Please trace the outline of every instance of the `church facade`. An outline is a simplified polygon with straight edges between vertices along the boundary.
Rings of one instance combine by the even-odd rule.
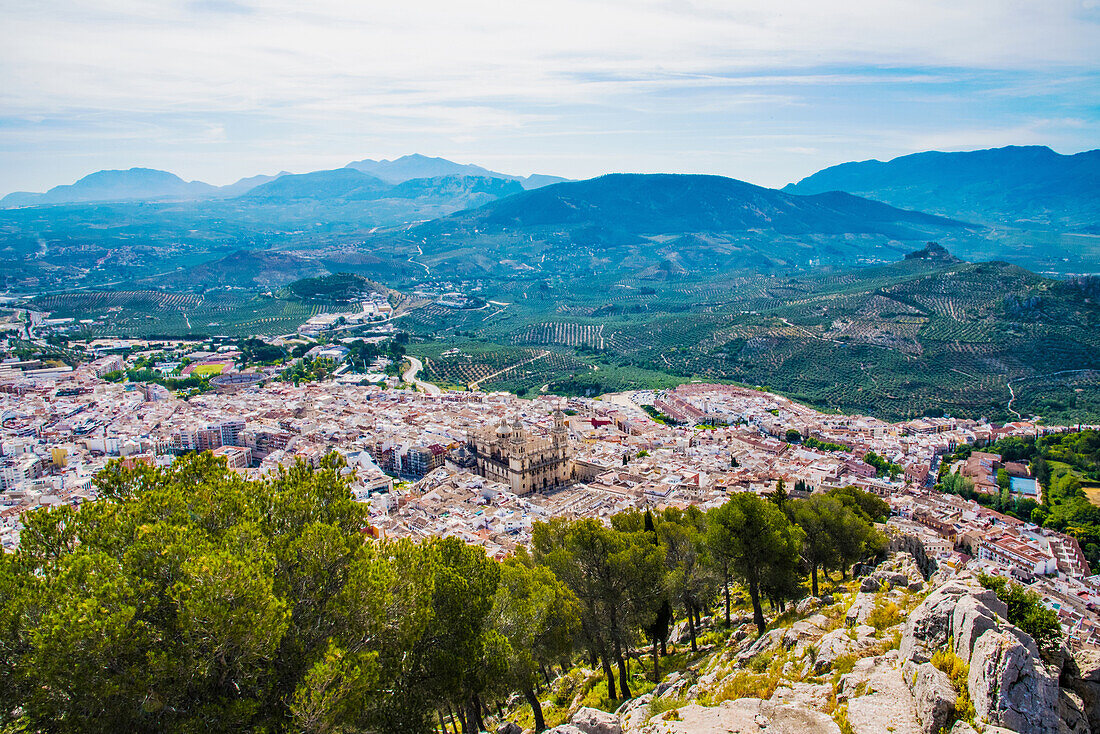
[[[510,425],[504,417],[496,427],[470,433],[468,441],[469,449],[476,459],[476,471],[480,475],[509,485],[515,494],[522,495],[570,483],[572,476],[572,451],[563,412],[556,410],[549,439],[533,436],[526,428],[517,416]]]

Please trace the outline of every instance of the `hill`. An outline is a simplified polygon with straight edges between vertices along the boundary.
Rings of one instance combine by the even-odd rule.
[[[298,279],[326,275],[328,270],[319,262],[284,252],[240,250],[225,257],[185,269],[175,273],[136,281],[138,287],[174,288],[180,290],[198,290],[217,287],[228,287],[252,289],[274,289]]]
[[[199,181],[187,182],[169,172],[145,168],[133,168],[128,170],[102,170],[84,177],[73,184],[54,187],[42,194],[23,192],[12,193],[0,200],[0,206],[24,206],[99,201],[151,200],[164,199],[195,199],[215,195],[217,188]]]
[[[392,187],[380,179],[352,169],[345,168],[301,174],[287,174],[253,188],[241,197],[246,201],[283,201],[316,200],[329,202],[340,199],[345,200],[364,200],[377,198]]]
[[[792,195],[719,176],[650,174],[613,174],[585,181],[556,184],[513,196],[413,228],[398,236],[418,243],[429,260],[452,263],[465,272],[508,270],[508,260],[529,264],[537,260],[542,270],[561,273],[587,267],[597,271],[627,268],[639,273],[653,267],[667,272],[696,273],[713,270],[802,268],[816,261],[845,266],[861,261],[893,261],[912,248],[900,243],[923,241],[931,235],[968,236],[973,229],[964,223],[892,207],[836,192],[810,196]]]
[[[1031,413],[1054,423],[1100,417],[1100,310],[1096,278],[1053,280],[1003,262],[968,263],[930,246],[912,258],[882,266],[793,273],[711,273],[689,276],[625,269],[573,279],[534,266],[479,292],[479,297],[502,305],[490,313],[428,308],[410,312],[399,325],[426,341],[409,348],[423,358],[430,378],[459,385],[495,373],[482,389],[585,395],[664,386],[667,379],[734,380],[742,384],[766,386],[817,408],[901,419],[926,413],[1006,420]],[[553,355],[509,372],[504,368],[524,362],[548,349]],[[471,356],[463,362],[441,356],[452,347]]]
[[[393,160],[378,160],[366,159],[349,163],[346,167],[360,171],[392,183],[399,183],[413,179],[442,177],[447,176],[467,176],[493,178],[517,181],[527,190],[567,180],[561,177],[536,174],[526,177],[515,176],[494,172],[477,165],[456,163],[442,158],[412,154]]]
[[[966,152],[925,152],[901,157],[885,162],[874,160],[847,163],[825,169],[784,188],[785,193],[815,194],[831,191],[842,191],[893,205],[971,221],[1029,227],[1043,227],[1100,233],[1100,149],[1072,155],[1061,155],[1044,146],[1010,147]]]

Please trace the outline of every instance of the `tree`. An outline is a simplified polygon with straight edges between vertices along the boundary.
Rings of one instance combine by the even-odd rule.
[[[861,489],[855,486],[850,485],[845,487],[835,487],[828,490],[826,494],[837,499],[845,506],[869,523],[885,523],[890,515],[890,506],[884,500],[872,493]]]
[[[791,428],[786,431],[785,435],[785,439],[787,443],[797,443],[801,438],[800,432],[796,429]]]
[[[28,513],[20,550],[0,557],[0,690],[6,722],[31,731],[205,731],[209,730],[429,732],[433,712],[450,700],[463,705],[468,725],[478,694],[503,676],[504,640],[488,623],[501,568],[481,550],[454,539],[373,543],[362,533],[366,509],[352,499],[341,459],[327,456],[316,470],[300,463],[265,481],[246,481],[208,453],[183,457],[167,468],[112,465],[95,479],[99,502]]]
[[[727,502],[709,513],[707,537],[709,547],[726,575],[727,610],[728,606],[728,577],[731,573],[744,581],[748,589],[754,612],[754,621],[761,636],[765,630],[765,621],[760,602],[762,584],[769,576],[775,579],[796,574],[801,533],[776,506],[751,493],[737,493]]]
[[[789,500],[789,494],[786,489],[784,480],[781,477],[777,482],[775,490],[767,495],[768,499],[780,510],[784,510]]]
[[[697,651],[696,634],[701,612],[713,599],[716,589],[713,572],[706,562],[705,517],[695,506],[683,511],[673,508],[668,509],[657,529],[664,555],[666,573],[664,579],[665,588],[669,597],[683,610],[687,618],[692,650]]]
[[[580,625],[580,605],[573,593],[544,566],[534,565],[521,549],[516,556],[501,564],[502,577],[494,602],[492,617],[494,627],[507,642],[506,676],[510,685],[523,694],[533,710],[536,734],[546,729],[543,714],[536,690],[540,670],[571,653],[574,635]]]
[[[611,529],[592,518],[571,522],[558,519],[545,523],[536,523],[532,535],[534,555],[537,562],[545,564],[570,588],[580,601],[582,630],[592,652],[602,663],[608,684],[608,696],[614,698],[616,689],[611,662],[618,668],[621,698],[631,698],[623,654],[629,648],[631,633],[652,623],[656,600],[660,592],[660,560],[658,548],[646,539],[641,517],[634,513],[635,517],[616,517],[628,530]]]
[[[839,515],[844,508],[836,499],[822,495],[813,495],[809,499],[792,502],[792,520],[803,530],[803,537],[800,549],[800,556],[810,571],[812,596],[819,597],[818,584],[818,569],[827,568],[839,561],[839,554],[835,544],[836,527]]]

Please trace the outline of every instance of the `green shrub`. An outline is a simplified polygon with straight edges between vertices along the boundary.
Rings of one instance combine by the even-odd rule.
[[[1045,659],[1050,659],[1052,655],[1058,651],[1062,638],[1062,632],[1056,613],[1043,605],[1041,598],[1037,593],[1005,579],[981,574],[978,579],[985,588],[994,590],[997,596],[1008,607],[1007,620],[1028,634],[1034,639]]]

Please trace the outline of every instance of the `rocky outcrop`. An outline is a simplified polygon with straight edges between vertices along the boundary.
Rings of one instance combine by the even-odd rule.
[[[970,665],[967,685],[978,722],[1015,731],[1053,734],[1077,729],[1084,714],[1075,715],[1076,700],[1060,694],[1056,670],[1045,666],[1033,638],[1006,621],[1007,609],[991,590],[983,588],[974,578],[964,577],[951,580],[935,590],[909,615],[899,652],[906,665],[906,678],[917,701],[918,717],[927,731],[936,731],[953,716],[954,692],[947,677],[928,664],[934,653],[953,640],[952,652]]]
[[[849,726],[855,734],[923,734],[923,730],[917,718],[914,699],[898,668],[896,651],[891,651],[883,655],[859,660],[851,673],[842,676],[837,689],[837,703],[846,703]]]
[[[646,734],[727,734],[731,732],[766,732],[770,734],[840,734],[841,730],[835,722],[826,714],[800,707],[752,698],[747,698],[734,701],[727,701],[716,707],[706,707],[692,704],[654,718],[642,731]]]
[[[984,603],[974,596],[967,595],[960,598],[952,613],[951,622],[951,632],[955,645],[954,650],[957,655],[964,659],[969,659],[979,637],[986,631],[995,629],[999,626],[995,614]]]
[[[865,625],[861,625],[854,628],[838,629],[823,636],[819,643],[813,665],[814,674],[822,674],[830,670],[840,657],[850,655],[859,656],[879,642],[875,637],[875,628]]]
[[[896,532],[897,529],[888,527],[889,550],[899,555],[903,555],[912,559],[924,579],[929,579],[937,569],[937,563],[928,556],[922,540],[917,536],[905,533]]]
[[[506,721],[497,727],[496,734],[522,734],[523,732],[522,728],[515,723]]]
[[[601,710],[585,707],[576,711],[570,719],[570,723],[585,734],[623,734],[623,730],[618,716]]]
[[[1018,731],[1047,732],[1053,734],[1058,731],[1058,687],[1056,677],[1045,669],[1033,642],[1028,646],[1018,635],[992,629],[985,632],[978,638],[971,655],[968,686],[978,720]]]
[[[955,718],[957,694],[948,675],[927,663],[916,665],[909,663],[903,673],[905,679],[912,680],[911,690],[914,700],[916,716],[922,727],[923,734],[937,734]]]
[[[1089,726],[1093,732],[1100,732],[1100,650],[1085,650],[1077,653],[1068,661],[1063,671],[1064,685],[1077,696],[1081,703]]]
[[[615,713],[624,732],[631,733],[637,732],[645,726],[650,716],[650,704],[653,699],[653,693],[647,693],[625,702]]]
[[[961,599],[969,596],[983,606],[990,616],[1001,617],[1007,614],[1007,609],[991,590],[984,589],[974,578],[955,578],[936,589],[909,616],[901,643],[900,652],[902,659],[921,663],[930,661],[933,651],[944,646],[953,635],[954,612]]]

